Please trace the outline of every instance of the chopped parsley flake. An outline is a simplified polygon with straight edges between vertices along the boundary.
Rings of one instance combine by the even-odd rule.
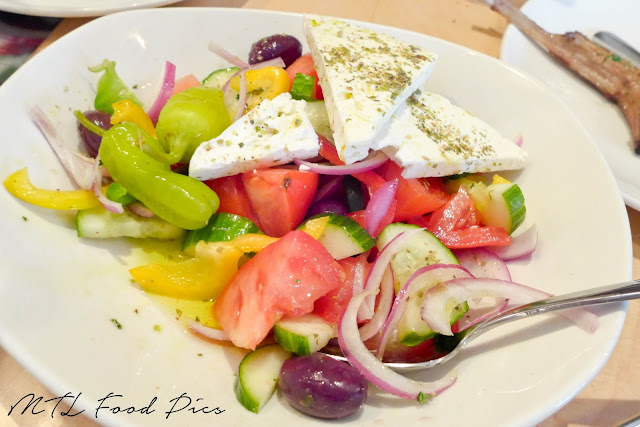
[[[118,329],[122,329],[122,326],[118,320],[114,318],[112,318],[111,321]]]

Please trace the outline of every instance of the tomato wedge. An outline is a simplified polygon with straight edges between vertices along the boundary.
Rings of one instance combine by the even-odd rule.
[[[220,204],[218,210],[220,212],[224,212],[242,216],[251,220],[260,227],[257,217],[253,211],[240,175],[233,175],[235,176],[224,177],[206,181],[203,182],[212,189],[218,196],[220,200]]]
[[[390,181],[398,178],[399,183],[395,198],[397,203],[394,219],[394,222],[401,222],[415,217],[424,215],[437,209],[443,205],[448,201],[449,197],[441,178],[422,178],[406,179],[401,176],[402,168],[389,159],[381,168],[380,172],[385,181]]]
[[[312,312],[317,299],[342,285],[344,274],[341,267],[318,241],[303,231],[295,230],[262,250],[241,267],[230,283],[226,286],[213,306],[212,313],[236,347],[254,349],[265,338],[273,326],[285,315],[293,317]]]
[[[366,255],[359,255],[361,256],[346,258],[338,261],[345,273],[345,278],[341,286],[331,291],[317,300],[315,303],[314,313],[318,315],[328,322],[335,324],[339,322],[353,294],[354,280],[361,280],[363,285],[371,266],[366,259]]]
[[[432,213],[428,218],[427,228],[447,246],[452,249],[457,249],[487,246],[505,246],[511,244],[512,239],[503,228],[492,226],[479,226],[480,222],[477,210],[473,201],[464,187],[460,187],[457,193],[451,196],[447,203]],[[413,219],[413,223],[420,222]]]
[[[261,228],[268,236],[281,237],[298,226],[303,220],[315,194],[318,183],[318,174],[312,172],[283,168],[271,168],[251,171],[242,174],[241,179],[247,194],[251,207],[255,213]]]

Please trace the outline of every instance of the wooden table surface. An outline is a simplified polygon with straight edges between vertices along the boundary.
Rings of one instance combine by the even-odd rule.
[[[502,36],[507,24],[504,19],[483,5],[463,0],[324,0],[320,1],[280,0],[187,0],[168,7],[212,6],[275,10],[310,13],[355,19],[403,28],[431,35],[457,43],[493,56],[498,56]],[[619,342],[607,364],[595,379],[577,397],[540,425],[545,427],[560,426],[614,426],[627,419],[640,413],[640,367],[636,357],[640,350],[640,299],[630,303],[627,318]],[[11,405],[22,396],[31,392],[45,396],[51,395],[40,383],[21,367],[17,361],[0,348],[0,425],[43,425],[41,417],[7,417]],[[627,208],[633,240],[633,278],[640,278],[640,212]],[[44,43],[41,49],[68,32],[90,20],[90,18],[70,18],[64,20]],[[46,426],[93,426],[94,422],[86,418],[56,417]],[[514,0],[514,3],[523,4],[525,0]]]

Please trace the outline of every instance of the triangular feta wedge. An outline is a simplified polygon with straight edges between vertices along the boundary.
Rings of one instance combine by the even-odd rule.
[[[307,16],[304,20],[304,30],[318,74],[323,93],[338,154],[345,163],[350,164],[366,157],[376,137],[396,110],[413,92],[424,84],[434,67],[437,57],[435,53],[384,34],[335,19]]]
[[[303,159],[317,156],[319,149],[319,140],[307,114],[305,101],[292,99],[288,92],[279,95],[272,100],[265,99],[229,127],[217,137],[200,145],[196,150],[190,161],[189,168],[189,175],[202,181],[245,172],[255,169],[289,163],[295,158]]]
[[[376,142],[375,148],[382,150],[403,169],[402,176],[408,178],[449,176],[454,174],[522,169],[526,165],[527,153],[513,142],[503,137],[499,132],[483,121],[449,102],[445,97],[424,91],[417,91],[398,110]]]

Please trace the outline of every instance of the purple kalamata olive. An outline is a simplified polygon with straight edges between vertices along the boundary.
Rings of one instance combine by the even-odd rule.
[[[297,357],[287,360],[282,367],[279,378],[279,387],[290,404],[299,411],[314,417],[326,419],[334,419],[346,417],[358,411],[366,400],[368,383],[363,375],[356,369],[348,364],[334,359],[322,353],[315,353],[309,356]]]
[[[284,34],[274,34],[263,38],[254,43],[251,47],[248,60],[250,65],[281,57],[287,67],[302,55],[302,45],[298,39],[292,36]]]

